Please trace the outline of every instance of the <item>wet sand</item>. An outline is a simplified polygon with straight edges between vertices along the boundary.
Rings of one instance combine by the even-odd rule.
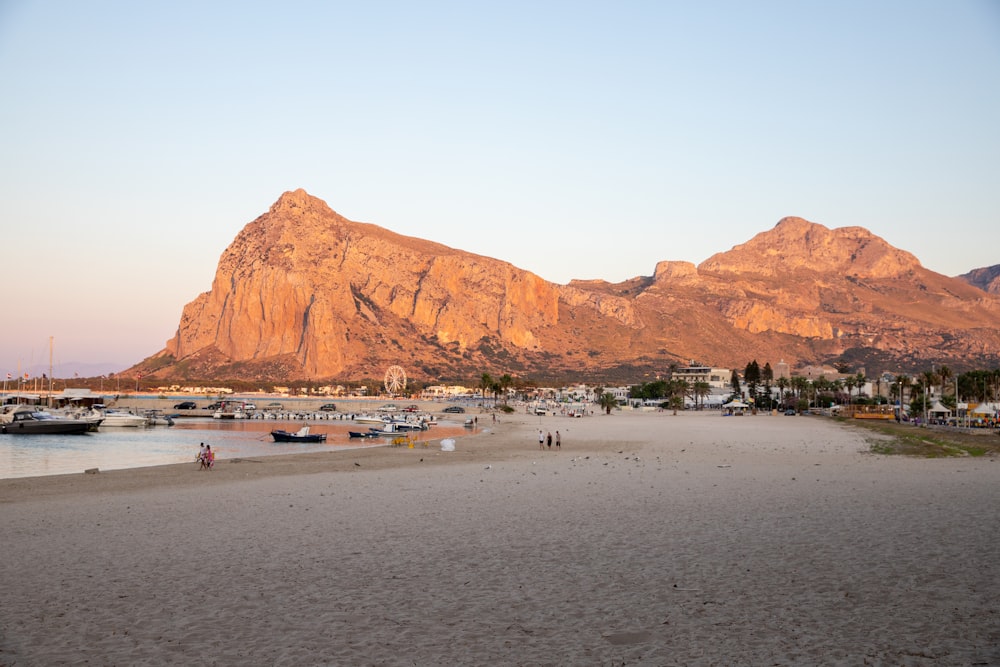
[[[0,665],[118,664],[315,665],[627,665],[802,664],[963,665],[1000,663],[1000,463],[992,459],[919,460],[868,454],[867,433],[825,418],[619,412],[576,419],[515,414],[494,425],[482,414],[478,434],[458,439],[456,452],[442,452],[438,445],[222,461],[209,473],[191,464],[43,478],[0,480]],[[537,428],[562,434],[563,450],[538,450]]]

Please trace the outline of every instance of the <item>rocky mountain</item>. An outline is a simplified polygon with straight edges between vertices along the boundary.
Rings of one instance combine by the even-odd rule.
[[[668,261],[658,263],[653,274],[614,284],[601,281],[575,281],[559,286],[505,262],[345,219],[319,200],[301,190],[285,193],[266,213],[247,225],[222,254],[211,289],[184,307],[178,330],[162,351],[143,361],[135,370],[159,378],[288,380],[380,378],[389,365],[401,365],[410,377],[427,381],[474,378],[485,372],[523,377],[638,380],[691,361],[741,369],[750,361],[797,364],[841,362],[873,373],[883,370],[923,370],[933,361],[954,368],[996,364],[1000,347],[1000,299],[965,281],[928,271],[913,257],[860,227],[832,229],[797,218],[784,218],[773,229],[699,264]]]
[[[975,269],[958,277],[959,278],[987,292],[1000,295],[1000,265],[993,265],[993,266]]]

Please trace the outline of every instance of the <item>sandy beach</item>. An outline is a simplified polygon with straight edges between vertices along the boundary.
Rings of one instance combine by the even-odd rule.
[[[210,473],[191,464],[53,477],[0,480],[0,666],[73,665],[997,665],[1000,657],[1000,462],[992,458],[926,460],[868,454],[867,432],[825,418],[619,412],[576,419],[514,414],[458,440],[454,453],[438,447],[393,448],[223,461]],[[537,429],[562,434],[562,450],[538,450]]]

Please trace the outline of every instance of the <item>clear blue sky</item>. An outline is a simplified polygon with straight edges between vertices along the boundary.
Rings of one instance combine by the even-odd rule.
[[[652,273],[659,260],[702,262],[795,214],[832,228],[859,225],[917,256],[926,267],[950,276],[1000,262],[1000,3],[992,0],[720,2],[105,2],[0,0],[0,211],[7,296],[0,327],[0,371],[49,361],[49,336],[55,337],[55,362],[105,362],[120,370],[159,350],[175,331],[184,305],[209,288],[220,254],[244,225],[262,213],[285,191],[302,187],[348,218],[510,262],[560,284],[575,278],[623,279]]]

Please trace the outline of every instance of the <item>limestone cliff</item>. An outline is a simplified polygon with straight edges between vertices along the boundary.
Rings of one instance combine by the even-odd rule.
[[[400,364],[417,379],[468,378],[484,372],[539,376],[625,377],[635,380],[688,360],[740,368],[752,359],[808,363],[842,360],[870,367],[872,360],[901,369],[927,360],[947,362],[954,368],[996,360],[1000,344],[1000,300],[967,282],[925,270],[916,258],[858,227],[832,229],[797,218],[784,218],[771,230],[700,264],[660,261],[652,275],[614,284],[591,280],[556,286],[510,264],[343,218],[319,200],[301,190],[285,193],[266,213],[247,225],[221,256],[211,289],[186,305],[176,334],[161,352],[140,363],[143,372],[161,377],[283,379],[378,378],[389,364]]]

